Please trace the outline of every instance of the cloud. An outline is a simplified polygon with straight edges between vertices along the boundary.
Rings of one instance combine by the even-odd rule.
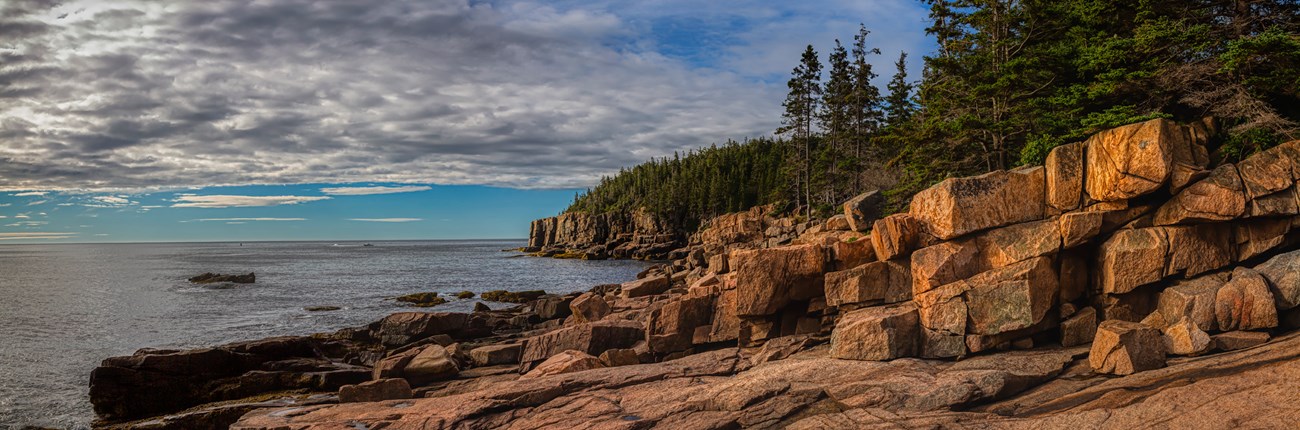
[[[27,206],[35,206],[43,204],[48,202],[48,200],[39,200],[28,203]]]
[[[414,192],[431,190],[431,186],[399,186],[395,187],[377,186],[369,187],[344,187],[322,188],[321,192],[329,195],[346,196],[388,194]]]
[[[321,196],[253,196],[231,195],[183,195],[177,197],[171,207],[208,208],[253,207],[261,207],[283,205],[290,205],[322,200],[327,200],[331,197]]]
[[[400,223],[413,222],[424,221],[420,218],[352,218],[348,221],[372,222],[391,223]]]
[[[110,204],[123,205],[129,204],[132,202],[124,198],[115,196],[98,196],[91,199],[104,203]]]
[[[0,232],[0,241],[11,240],[52,240],[67,239],[76,237],[78,233],[58,232]]]
[[[6,3],[0,9],[0,31],[5,31],[0,56],[0,182],[26,189],[67,188],[93,189],[347,182],[481,184],[521,187],[585,187],[627,165],[732,138],[768,135],[779,125],[785,79],[806,42],[826,53],[832,36],[848,40],[864,19],[888,53],[875,62],[886,76],[898,48],[914,50],[924,42],[924,6],[911,0],[779,2],[703,2],[680,0],[633,2],[556,0],[339,2],[297,0],[172,2],[72,0],[66,2]]]
[[[43,196],[47,194],[48,194],[48,192],[42,191],[32,191],[30,192],[23,192],[15,194],[13,195],[16,196],[20,196],[18,197],[27,196]]]
[[[256,218],[212,218],[198,219],[193,221],[204,222],[218,221],[231,222],[260,221],[305,221],[305,218],[278,218],[258,217]]]
[[[138,203],[121,196],[96,196],[88,198],[89,203],[83,203],[81,206],[97,208],[119,208],[136,204]]]

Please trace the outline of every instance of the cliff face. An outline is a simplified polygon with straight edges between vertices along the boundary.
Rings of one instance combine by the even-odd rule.
[[[681,228],[646,211],[638,210],[630,213],[621,212],[594,214],[579,212],[564,213],[558,216],[535,220],[531,223],[528,247],[532,252],[539,252],[544,256],[567,255],[590,259],[617,258],[666,259],[669,252],[681,246],[685,235]]]

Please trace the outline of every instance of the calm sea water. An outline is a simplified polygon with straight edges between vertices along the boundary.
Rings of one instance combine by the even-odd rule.
[[[417,309],[400,306],[389,298],[406,293],[544,289],[549,292],[578,292],[594,285],[630,280],[645,264],[631,261],[590,261],[531,258],[500,250],[525,245],[520,241],[429,241],[421,242],[374,242],[372,247],[316,242],[68,245],[0,245],[0,429],[32,425],[62,428],[86,428],[94,417],[86,396],[89,372],[105,357],[130,354],[141,347],[195,347],[281,335],[301,335],[366,324],[395,311]],[[190,284],[185,279],[204,272],[243,273],[257,273],[257,283],[223,288]],[[433,310],[468,311],[476,300],[454,300]],[[330,312],[307,312],[304,306],[335,305],[344,309]]]

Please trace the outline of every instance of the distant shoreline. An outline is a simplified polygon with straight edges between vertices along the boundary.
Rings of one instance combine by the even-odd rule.
[[[486,241],[497,242],[527,242],[529,238],[521,237],[519,238],[478,238],[456,239],[332,239],[306,240],[269,240],[247,241],[154,241],[132,242],[44,242],[0,243],[0,247],[7,246],[32,245],[123,245],[172,244],[241,244],[290,243],[390,243],[399,242],[403,243],[418,242],[482,242]]]

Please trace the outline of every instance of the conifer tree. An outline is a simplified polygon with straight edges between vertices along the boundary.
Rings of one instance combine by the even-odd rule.
[[[784,103],[783,126],[777,130],[777,134],[789,134],[795,155],[792,159],[793,175],[795,179],[794,190],[796,201],[805,207],[805,215],[811,216],[811,193],[812,155],[815,150],[815,139],[813,133],[815,115],[822,91],[820,83],[821,77],[821,64],[817,54],[812,45],[808,45],[802,55],[800,64],[793,69],[791,78],[788,82],[789,93]]]

